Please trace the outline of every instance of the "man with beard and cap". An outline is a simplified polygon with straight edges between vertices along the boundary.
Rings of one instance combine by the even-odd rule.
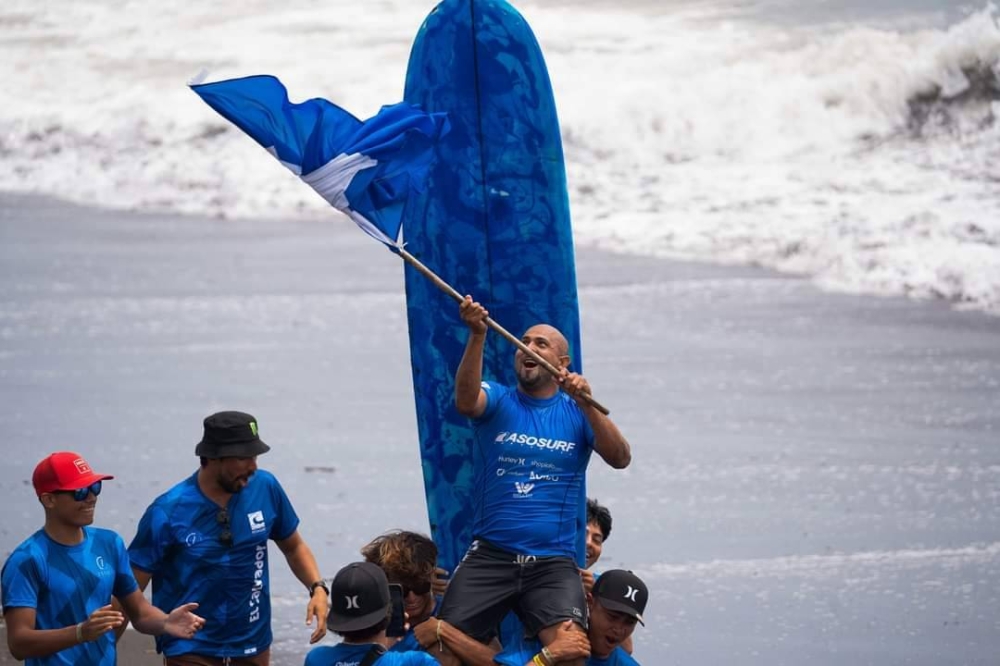
[[[474,540],[452,578],[440,609],[438,618],[482,643],[491,640],[504,614],[513,609],[525,624],[526,633],[547,645],[570,623],[568,631],[584,636],[587,624],[586,598],[578,568],[578,547],[585,530],[585,474],[593,450],[614,468],[626,468],[631,460],[630,446],[613,421],[582,398],[592,391],[583,376],[567,371],[571,361],[566,338],[555,328],[541,323],[528,329],[521,342],[561,372],[555,377],[520,349],[515,355],[516,388],[483,380],[482,373],[488,314],[484,307],[467,295],[460,306],[460,316],[471,332],[455,378],[455,403],[458,412],[472,419],[474,438],[471,444],[474,472],[472,532]]]
[[[259,437],[257,420],[247,413],[227,411],[209,415],[204,421],[204,436],[194,452],[200,457],[200,469],[156,499],[144,513],[128,551],[135,576],[142,590],[152,580],[154,605],[171,609],[179,598],[198,602],[209,624],[194,639],[157,638],[157,650],[165,655],[165,666],[268,666],[272,639],[267,540],[274,540],[308,594],[306,624],[317,623],[310,640],[317,643],[326,632],[328,593],[312,552],[298,532],[299,519],[282,487],[272,474],[257,467],[257,456],[271,450]]]
[[[198,603],[182,604],[168,614],[150,604],[139,589],[132,573],[123,539],[113,531],[91,526],[104,481],[115,477],[96,473],[78,452],[60,451],[50,455],[37,464],[31,479],[39,502],[45,511],[45,525],[14,550],[0,573],[8,646],[14,659],[27,661],[28,666],[114,666],[118,657],[114,631],[125,624],[126,616],[140,632],[156,635],[166,633],[179,638],[192,638],[204,625],[204,620],[193,612]]]
[[[336,574],[331,583],[330,612],[327,618],[327,627],[342,638],[342,642],[334,646],[321,646],[309,651],[303,666],[368,666],[377,661],[380,666],[431,666],[439,663],[431,656],[423,651],[387,652],[386,647],[393,639],[387,639],[386,633],[392,608],[388,580],[384,571],[373,562],[356,562],[347,565]]]
[[[586,666],[638,666],[638,662],[621,646],[632,637],[637,622],[645,624],[642,616],[648,600],[648,590],[644,582],[631,572],[623,570],[610,570],[600,576],[587,596],[590,615],[590,624],[586,636],[569,630],[568,622],[559,628],[553,641],[545,647],[536,639],[525,639],[508,646],[494,658],[495,663],[505,666],[553,666],[557,664],[574,663],[584,658]]]

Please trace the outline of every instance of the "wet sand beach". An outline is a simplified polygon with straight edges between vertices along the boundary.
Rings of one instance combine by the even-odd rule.
[[[616,521],[599,568],[629,567],[645,578],[652,592],[646,625],[635,632],[636,656],[644,664],[913,664],[931,666],[996,663],[1000,606],[1000,318],[952,309],[944,303],[826,293],[803,280],[760,270],[633,257],[578,247],[585,375],[634,447],[634,465],[620,473],[592,462],[588,493],[610,507]],[[106,211],[41,197],[0,194],[0,412],[6,473],[0,480],[2,557],[43,523],[29,480],[34,464],[49,451],[68,448],[82,452],[97,470],[115,474],[100,497],[95,524],[117,530],[128,542],[147,503],[196,469],[195,449],[204,415],[222,408],[253,412],[272,451],[258,461],[282,481],[302,520],[300,529],[327,576],[359,556],[358,548],[374,535],[393,527],[427,530],[416,442],[400,261],[343,219],[246,221]],[[276,666],[301,664],[309,634],[303,624],[306,595],[274,548],[270,555]],[[144,666],[150,640],[130,634],[118,663]]]

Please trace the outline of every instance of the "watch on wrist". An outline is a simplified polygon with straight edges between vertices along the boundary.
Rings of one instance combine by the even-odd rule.
[[[314,596],[315,592],[319,588],[323,589],[325,593],[329,596],[329,590],[325,582],[321,579],[314,582],[309,586],[310,597]]]

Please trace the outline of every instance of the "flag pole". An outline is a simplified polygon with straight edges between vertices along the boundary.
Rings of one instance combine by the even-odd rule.
[[[429,279],[440,289],[459,303],[464,302],[464,297],[449,284],[402,247],[399,245],[395,245],[391,248],[419,272]],[[486,317],[485,323],[544,368],[555,377],[561,377],[561,369],[555,367],[490,317]],[[609,410],[596,400],[589,393],[581,392],[580,397],[586,402],[605,415],[609,415]]]

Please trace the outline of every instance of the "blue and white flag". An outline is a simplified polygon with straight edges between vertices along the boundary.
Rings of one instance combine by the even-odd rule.
[[[373,117],[363,122],[340,107],[324,99],[316,98],[297,104],[290,103],[285,85],[273,76],[262,75],[210,83],[192,83],[191,88],[210,106],[245,132],[337,209],[347,214],[367,233],[392,248],[399,247],[403,208],[411,190],[422,190],[426,174],[433,159],[435,142],[449,130],[446,113],[428,114],[406,103],[385,106]]]

